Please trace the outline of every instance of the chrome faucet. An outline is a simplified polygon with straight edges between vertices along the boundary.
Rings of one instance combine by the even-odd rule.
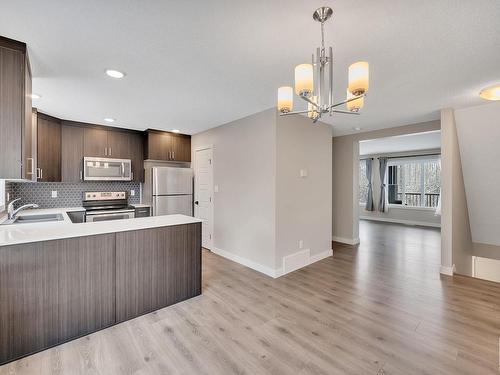
[[[20,198],[19,198],[10,202],[7,207],[8,216],[8,220],[14,220],[16,216],[19,211],[30,208],[36,208],[40,207],[36,204],[27,204],[20,207],[16,209],[14,209],[14,203],[20,200]]]

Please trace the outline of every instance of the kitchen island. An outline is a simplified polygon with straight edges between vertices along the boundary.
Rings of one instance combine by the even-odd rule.
[[[63,213],[63,221],[41,223],[4,225],[0,226],[0,364],[5,363],[30,354],[201,294],[201,220],[182,215],[171,215],[100,222],[73,224],[67,215],[70,209],[32,210],[22,214]]]

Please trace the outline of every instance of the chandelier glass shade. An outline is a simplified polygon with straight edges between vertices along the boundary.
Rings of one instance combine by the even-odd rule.
[[[321,23],[321,47],[316,48],[316,54],[312,54],[312,64],[298,64],[295,69],[295,90],[288,86],[278,88],[278,109],[282,115],[305,114],[315,122],[325,114],[342,113],[359,115],[359,111],[364,105],[364,98],[369,87],[369,64],[365,61],[361,61],[351,64],[348,70],[348,86],[346,99],[338,103],[333,103],[333,52],[332,47],[325,48],[324,41],[324,22],[332,16],[333,10],[328,7],[317,8],[313,15],[313,19]],[[294,93],[307,102],[307,110],[293,111],[293,97]],[[338,108],[345,105],[347,110],[343,110]]]
[[[293,107],[293,91],[292,87],[284,86],[285,87],[280,87],[278,90],[278,108],[281,113],[287,113],[291,111]]]

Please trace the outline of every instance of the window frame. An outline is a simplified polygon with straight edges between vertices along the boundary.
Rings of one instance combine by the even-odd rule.
[[[425,155],[427,156],[422,156],[393,158],[389,159],[387,163],[384,184],[388,187],[388,182],[389,166],[401,166],[405,164],[421,164],[420,189],[420,200],[421,204],[417,206],[406,205],[406,188],[404,171],[402,174],[402,186],[403,204],[388,203],[389,208],[398,208],[420,210],[435,210],[437,207],[429,207],[425,206],[425,188],[426,186],[425,181],[424,164],[427,162],[441,162],[441,155],[431,155],[433,156]],[[441,186],[441,177],[440,179],[440,188]]]

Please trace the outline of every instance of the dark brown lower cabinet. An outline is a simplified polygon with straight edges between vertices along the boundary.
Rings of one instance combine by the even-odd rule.
[[[188,224],[184,225],[118,233],[116,235],[116,317],[118,322],[138,316],[201,294],[201,224]]]
[[[172,304],[197,295],[201,293],[201,223],[107,234],[0,247],[0,364],[8,362],[137,316]]]
[[[0,364],[105,327],[114,323],[114,307],[115,287],[114,268],[115,234],[93,236],[0,247]]]

